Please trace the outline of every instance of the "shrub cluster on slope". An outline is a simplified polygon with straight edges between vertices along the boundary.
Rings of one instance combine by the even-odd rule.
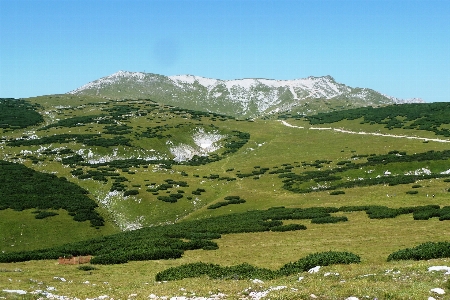
[[[362,123],[381,124],[390,129],[397,128],[425,130],[434,132],[437,135],[450,136],[450,129],[441,127],[442,124],[450,124],[450,120],[448,116],[450,113],[450,103],[444,102],[442,103],[430,103],[391,105],[377,108],[367,107],[338,111],[327,113],[320,113],[316,115],[305,117],[312,125],[337,122],[345,119],[352,120],[363,118]]]
[[[240,198],[240,196],[227,196],[223,199],[227,201],[220,201],[210,205],[206,208],[211,209],[215,209],[232,204],[239,204],[244,203],[247,201],[245,200]]]
[[[293,209],[283,208],[276,208],[262,211],[249,211],[245,213],[227,215],[192,221],[186,221],[170,225],[159,226],[144,228],[134,231],[121,233],[109,236],[47,249],[23,252],[0,254],[0,262],[8,262],[44,259],[55,259],[60,256],[81,255],[94,255],[95,259],[91,263],[109,264],[120,263],[135,260],[143,260],[173,258],[179,258],[185,250],[202,249],[208,250],[217,249],[217,244],[210,239],[217,239],[223,234],[267,231],[284,226],[281,220],[288,219],[306,219],[326,215],[336,209],[322,208]],[[301,227],[287,227],[291,230],[307,229],[302,225]]]
[[[450,258],[450,242],[426,242],[416,247],[399,250],[389,255],[387,259],[388,261],[397,260],[425,260],[441,258]]]
[[[18,99],[4,98],[0,98],[0,128],[27,128],[25,127],[36,125],[44,121],[43,117],[36,111],[37,105],[33,105],[28,102],[24,100]]]
[[[234,266],[225,267],[215,264],[209,264],[200,262],[182,265],[177,267],[173,267],[157,273],[156,278],[157,281],[163,281],[180,280],[186,278],[200,277],[206,275],[212,279],[250,279],[255,278],[268,280],[283,276],[287,276],[306,271],[316,266],[326,266],[336,264],[351,264],[360,262],[359,256],[349,252],[343,252],[330,251],[311,254],[295,262],[286,264],[279,269],[274,271],[269,269],[256,267],[246,263]]]
[[[237,213],[161,226],[149,227],[129,232],[125,232],[109,236],[76,243],[68,244],[48,249],[0,254],[0,262],[12,262],[45,259],[55,259],[60,256],[83,255],[95,255],[91,263],[106,264],[125,263],[129,261],[177,258],[181,257],[184,251],[197,249],[212,250],[219,246],[211,240],[220,238],[222,234],[271,231],[304,230],[306,226],[299,224],[291,224],[283,225],[282,220],[309,220],[313,223],[331,223],[347,221],[347,217],[334,217],[329,214],[340,211],[366,211],[370,218],[393,218],[402,213],[425,214],[430,218],[445,215],[441,220],[450,219],[450,207],[424,206],[394,209],[382,206],[350,206],[338,208],[328,207],[294,208],[275,207],[267,210],[248,211],[244,213]]]
[[[84,221],[89,220],[92,226],[103,226],[104,220],[94,209],[99,205],[87,196],[88,192],[77,185],[67,181],[65,177],[57,177],[56,175],[43,173],[35,171],[23,165],[0,160],[0,180],[1,184],[0,195],[0,209],[5,209],[9,208],[20,211],[26,209],[36,208],[40,210],[51,209],[66,209],[75,221]],[[41,212],[36,215],[36,219],[51,216],[51,214]]]
[[[357,170],[366,167],[371,167],[379,165],[386,165],[392,163],[404,163],[430,161],[445,160],[450,159],[450,150],[436,151],[432,150],[422,153],[408,154],[394,150],[382,155],[371,155],[366,157],[367,161],[360,163],[337,163],[338,168],[312,171],[305,171],[300,174],[296,174],[285,169],[279,169],[278,173],[280,173],[279,177],[282,178],[284,183],[283,188],[296,193],[307,193],[317,191],[329,190],[385,184],[391,185],[406,184],[410,184],[422,179],[450,177],[450,174],[437,174],[437,173],[417,175],[388,175],[372,178],[362,178],[358,180],[348,181],[344,181],[342,177],[338,175],[350,170]],[[311,184],[316,184],[316,186],[311,187]],[[327,186],[322,183],[328,182]]]
[[[127,146],[131,146],[130,139],[126,138],[122,136],[115,136],[111,138],[104,138],[99,134],[57,134],[59,135],[46,136],[41,138],[35,139],[23,140],[25,139],[19,139],[8,141],[7,146],[21,146],[42,145],[56,143],[68,143],[73,141],[84,144],[88,146],[99,146],[106,147],[122,145]]]

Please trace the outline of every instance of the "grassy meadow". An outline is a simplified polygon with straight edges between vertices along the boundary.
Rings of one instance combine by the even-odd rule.
[[[105,236],[143,227],[154,227],[276,207],[295,208],[359,206],[384,206],[392,209],[431,205],[448,206],[450,183],[442,173],[450,169],[450,159],[446,157],[429,159],[417,155],[433,151],[439,155],[449,150],[449,138],[424,129],[387,128],[382,124],[362,123],[360,119],[313,125],[299,116],[248,120],[239,120],[209,113],[198,114],[145,100],[119,101],[83,96],[54,95],[27,99],[30,103],[40,104],[37,110],[44,118],[44,122],[23,128],[0,128],[0,159],[25,165],[33,170],[62,177],[88,191],[88,196],[99,205],[96,210],[105,220],[104,226],[93,227],[88,221],[78,222],[64,209],[48,209],[59,214],[41,219],[34,218],[33,209],[15,210],[3,205],[0,211],[0,252],[4,254],[54,247]],[[427,220],[415,220],[412,213],[389,218],[370,218],[365,211],[337,211],[330,215],[348,217],[346,222],[315,224],[309,219],[282,220],[283,225],[300,224],[307,226],[306,230],[280,232],[270,231],[224,234],[213,240],[219,247],[215,250],[186,250],[181,258],[164,260],[130,261],[124,264],[92,265],[95,269],[84,271],[75,266],[58,265],[56,260],[37,260],[0,264],[0,296],[9,299],[37,299],[41,295],[30,293],[39,290],[72,298],[137,299],[164,297],[227,299],[255,299],[259,294],[271,299],[343,299],[353,296],[362,299],[444,299],[450,292],[450,286],[443,272],[428,272],[430,266],[448,266],[448,258],[419,261],[386,261],[389,254],[427,242],[449,241],[449,221],[433,217]],[[247,263],[257,267],[276,270],[309,254],[327,251],[347,251],[362,257],[359,264],[325,266],[317,273],[304,272],[261,282],[248,280],[220,280],[203,277],[164,282],[154,280],[157,273],[169,268],[195,262],[202,262],[230,266]],[[206,154],[205,145],[213,135],[222,137],[213,151],[207,153],[212,161],[196,164],[172,161],[178,152]],[[239,196],[245,203],[228,205],[213,209],[207,207],[222,201],[228,196]],[[390,181],[406,174],[418,175],[413,183],[394,184]],[[362,183],[357,186],[337,188],[343,194],[333,195],[331,185],[351,182]],[[375,178],[387,178],[384,184],[362,184]],[[175,194],[183,196],[173,203],[160,200]],[[309,174],[322,176],[326,172],[339,178],[300,177]],[[80,162],[63,163],[77,154],[84,159]],[[47,143],[42,138],[55,136],[67,138]],[[293,180],[292,187],[299,192],[286,189],[286,181]],[[8,292],[3,290],[24,290],[26,295]],[[447,294],[439,295],[432,288],[442,288]],[[88,174],[100,170],[97,180]],[[387,158],[379,163],[370,158]],[[250,135],[247,140],[236,132]],[[88,139],[85,134],[100,134]],[[138,191],[127,196],[123,195],[128,191]],[[225,148],[226,142],[236,148]],[[448,128],[448,124],[441,124],[439,128]],[[400,157],[411,159],[401,162]],[[115,161],[127,162],[119,165]]]

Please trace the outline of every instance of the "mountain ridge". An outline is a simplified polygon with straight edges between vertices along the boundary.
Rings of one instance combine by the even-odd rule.
[[[264,116],[279,112],[295,112],[303,115],[307,115],[319,112],[335,110],[340,107],[347,108],[407,103],[424,103],[422,99],[417,98],[407,99],[401,99],[383,94],[368,88],[354,88],[338,82],[330,75],[318,77],[311,76],[304,78],[289,80],[282,80],[258,78],[248,78],[229,80],[214,79],[193,75],[179,75],[169,76],[139,72],[119,71],[115,73],[90,82],[68,93],[68,94],[100,96],[113,99],[124,98],[134,99],[149,98],[162,103],[179,106],[184,108],[201,110],[240,117],[255,117]],[[321,103],[311,108],[310,103],[316,100],[332,102],[325,106]]]

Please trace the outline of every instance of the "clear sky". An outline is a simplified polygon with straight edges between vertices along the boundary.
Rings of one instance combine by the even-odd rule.
[[[368,87],[388,95],[403,98],[421,97],[427,102],[450,101],[450,0],[244,0],[89,0],[0,0],[0,97],[28,97],[47,94],[65,93],[91,81],[120,70],[137,71],[167,75],[189,74],[219,79],[257,78],[290,79],[330,75],[337,81],[353,87]]]

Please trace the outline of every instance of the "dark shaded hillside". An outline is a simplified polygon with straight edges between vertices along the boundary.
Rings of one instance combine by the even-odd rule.
[[[38,105],[23,100],[7,98],[0,98],[0,128],[27,128],[25,127],[36,125],[44,121],[43,117],[36,111]]]
[[[67,181],[65,177],[58,177],[52,174],[47,174],[35,171],[20,164],[7,162],[0,160],[0,180],[1,184],[0,195],[0,211],[9,208],[19,211],[34,208],[40,210],[57,210],[61,208],[67,210],[74,220],[80,222],[89,220],[92,226],[102,226],[104,222],[103,218],[94,209],[99,206],[91,199],[87,196],[88,192],[75,184]],[[37,213],[36,218],[43,218],[55,215],[51,212],[40,212]]]

